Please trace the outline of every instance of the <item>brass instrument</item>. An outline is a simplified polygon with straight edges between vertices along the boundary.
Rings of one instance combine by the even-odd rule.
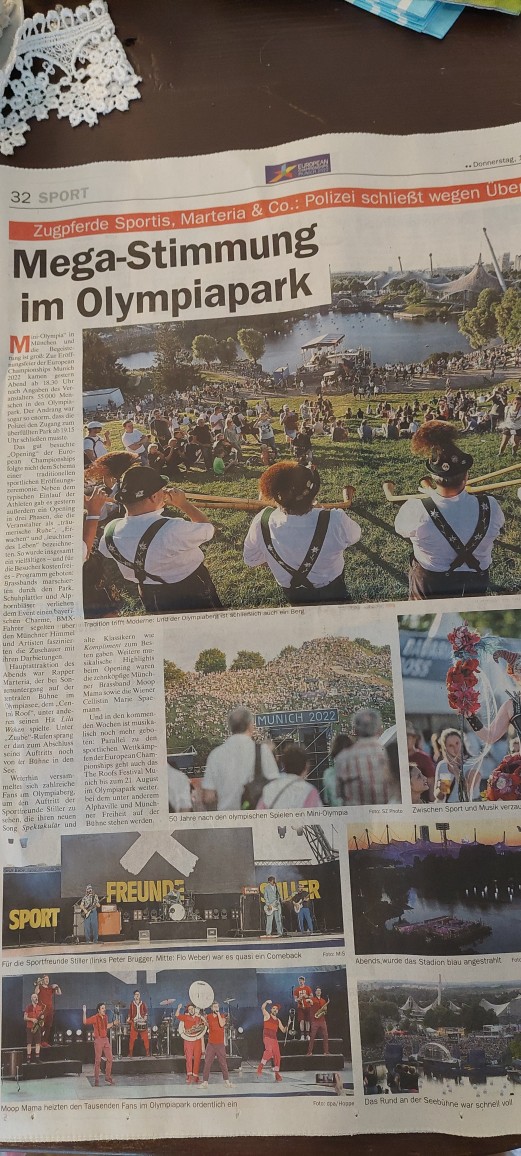
[[[315,1020],[318,1020],[326,1016],[330,1000],[328,998],[323,1006],[315,1012],[314,1017]]]
[[[497,490],[521,485],[521,463],[517,462],[509,466],[474,477],[469,477],[465,488],[467,492],[472,494],[487,493]],[[413,498],[421,498],[427,495],[431,489],[435,489],[435,484],[429,476],[421,478],[417,493],[409,494],[397,494],[395,483],[391,481],[383,482],[383,490],[386,500],[391,503],[401,503]],[[517,470],[517,477],[503,480],[504,475],[512,472]]]
[[[204,1013],[197,1011],[197,1014],[200,1018],[202,1022],[198,1024],[194,1025],[190,1028],[186,1028],[183,1021],[179,1021],[178,1030],[180,1036],[185,1040],[191,1042],[202,1039],[205,1034],[208,1030],[208,1021]]]
[[[185,496],[196,504],[212,509],[239,510],[254,512],[259,512],[271,503],[258,499],[251,499],[228,495],[215,495],[184,490]],[[332,510],[337,508],[347,510],[351,508],[353,500],[356,495],[354,487],[347,485],[343,487],[342,499],[336,502],[317,502],[320,508]]]

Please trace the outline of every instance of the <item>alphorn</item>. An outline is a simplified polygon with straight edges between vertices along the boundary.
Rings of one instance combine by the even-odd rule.
[[[429,490],[435,488],[431,485],[424,485],[425,480],[423,478],[419,488],[419,492],[410,494],[397,494],[395,484],[391,481],[383,482],[383,490],[386,500],[391,503],[402,503],[412,498],[419,499],[428,494]],[[511,480],[476,486],[473,479],[470,479],[468,484],[465,488],[469,494],[487,493],[497,490],[516,486],[521,487],[521,474],[518,478]]]
[[[198,505],[205,506],[212,509],[223,509],[254,512],[259,512],[271,503],[257,499],[251,499],[229,496],[198,493],[183,491],[188,499]],[[347,486],[344,489],[343,500],[331,503],[319,502],[320,508],[331,510],[338,509],[350,510],[356,492],[353,487]]]

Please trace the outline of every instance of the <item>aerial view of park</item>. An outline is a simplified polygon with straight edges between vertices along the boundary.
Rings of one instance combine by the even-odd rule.
[[[253,517],[267,502],[259,502],[259,478],[273,462],[297,461],[318,471],[316,505],[342,506],[357,530],[345,551],[345,583],[350,600],[357,602],[408,598],[409,541],[393,526],[403,498],[418,495],[427,455],[410,450],[414,435],[426,422],[443,422],[454,431],[459,451],[474,458],[469,478],[499,502],[505,523],[493,546],[488,593],[516,593],[521,587],[519,509],[520,466],[516,469],[518,438],[515,399],[521,388],[521,258],[492,251],[469,258],[474,245],[487,245],[477,234],[468,245],[468,263],[435,265],[405,270],[400,257],[386,273],[362,269],[331,272],[331,305],[305,313],[259,315],[243,318],[155,323],[84,331],[83,403],[85,423],[110,453],[123,450],[124,421],[132,421],[131,436],[142,435],[141,462],[154,466],[210,518],[215,531],[204,552],[205,562],[223,607],[284,605],[284,593],[269,566],[244,561],[243,548]],[[143,614],[135,588],[110,559],[86,583],[85,614]],[[88,454],[86,480],[98,481],[100,468]],[[204,451],[199,429],[202,425],[210,431]],[[107,609],[98,597],[101,580]]]

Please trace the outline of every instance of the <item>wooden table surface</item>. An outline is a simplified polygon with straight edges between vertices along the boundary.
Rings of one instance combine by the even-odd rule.
[[[468,9],[442,42],[394,26],[337,0],[110,0],[110,10],[132,63],[142,79],[141,96],[125,114],[113,113],[92,130],[83,125],[73,130],[67,121],[34,122],[26,146],[1,163],[31,167],[63,166],[107,159],[128,160],[266,146],[326,132],[414,133],[477,128],[521,121],[521,19]],[[492,1140],[464,1139],[435,1135],[361,1136],[347,1141],[350,1150],[364,1156],[385,1152],[387,1156],[486,1156],[514,1148],[520,1139],[509,1135]],[[175,1141],[175,1152],[182,1156],[264,1156],[269,1140]],[[277,1156],[300,1156],[311,1149],[308,1140],[282,1138],[270,1144]],[[340,1156],[346,1148],[346,1140],[326,1138],[312,1144],[319,1156]],[[172,1152],[172,1142],[125,1143],[123,1150]],[[26,14],[52,7],[26,0]],[[94,1145],[97,1152],[117,1149],[119,1145]]]

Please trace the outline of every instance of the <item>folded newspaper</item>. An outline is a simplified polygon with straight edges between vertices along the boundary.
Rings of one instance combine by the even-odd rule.
[[[2,409],[2,971],[0,1116],[4,1142],[257,1134],[339,1134],[422,1131],[488,1136],[521,1130],[521,459],[521,296],[519,127],[428,137],[330,136],[253,152],[52,170],[0,169],[4,282]]]

